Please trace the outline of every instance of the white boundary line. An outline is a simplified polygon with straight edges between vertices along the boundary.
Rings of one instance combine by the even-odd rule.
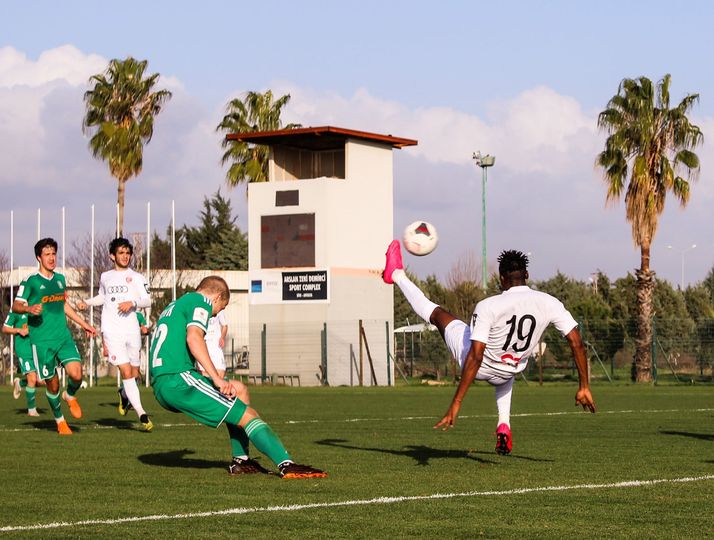
[[[55,522],[42,524],[9,526],[0,527],[0,532],[11,532],[52,529],[94,525],[115,525],[145,521],[178,520],[207,517],[259,513],[295,511],[314,509],[399,503],[414,501],[475,497],[505,496],[544,492],[558,492],[580,490],[592,490],[621,488],[644,487],[660,484],[671,484],[696,482],[714,480],[714,475],[704,475],[704,476],[667,479],[636,480],[602,484],[584,484],[508,489],[510,490],[453,493],[410,496],[384,497],[331,502],[259,507],[239,507],[222,510],[179,514],[159,514],[111,519],[93,519],[70,522]]]
[[[361,418],[355,418],[328,420],[319,420],[315,419],[301,420],[270,421],[271,425],[317,424],[371,422],[394,421],[437,420],[441,417],[434,416],[407,416],[405,417]],[[658,409],[636,410],[598,411],[596,415],[678,413],[689,412],[714,412],[714,408],[697,408],[695,409]],[[544,412],[511,414],[511,417],[544,417],[588,414],[580,409],[575,411]],[[158,427],[164,428],[185,427],[205,427],[197,421],[187,423],[154,424]],[[39,431],[46,431],[48,430],[34,427],[18,428],[6,428],[0,425],[0,433],[5,433]],[[467,419],[494,418],[496,414],[483,414],[479,415],[459,415],[460,420]],[[107,426],[96,424],[87,424],[81,427],[98,430],[115,429],[115,426]]]

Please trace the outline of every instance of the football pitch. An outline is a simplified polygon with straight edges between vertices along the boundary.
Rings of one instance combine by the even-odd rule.
[[[714,386],[663,386],[595,385],[592,390],[599,410],[594,416],[572,406],[576,384],[526,385],[519,380],[514,388],[512,425],[514,448],[510,457],[494,454],[495,408],[492,388],[479,382],[470,390],[455,428],[447,433],[431,429],[447,408],[455,387],[339,388],[251,387],[253,404],[275,429],[296,461],[326,469],[327,479],[285,480],[273,475],[229,476],[225,470],[230,454],[226,429],[206,429],[184,416],[163,411],[145,389],[141,396],[156,425],[153,433],[139,432],[134,413],[121,418],[116,411],[116,391],[110,387],[87,389],[78,394],[85,414],[81,420],[67,419],[76,433],[70,437],[57,436],[42,388],[36,393],[41,418],[28,418],[8,386],[0,388],[0,484],[0,538],[356,538],[566,538],[655,538],[712,537],[714,531]],[[264,466],[274,469],[265,457],[254,454]]]

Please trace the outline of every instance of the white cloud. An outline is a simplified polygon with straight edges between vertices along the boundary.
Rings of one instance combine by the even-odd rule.
[[[84,85],[90,76],[105,69],[108,61],[99,55],[83,53],[73,46],[66,45],[43,52],[36,61],[28,59],[26,55],[10,47],[0,48],[0,87],[12,88],[18,86],[39,87],[55,81],[61,81],[73,86]]]
[[[438,226],[442,242],[434,255],[410,261],[421,276],[431,271],[444,276],[452,263],[469,250],[480,254],[481,177],[470,156],[477,149],[497,156],[496,166],[488,174],[489,257],[511,246],[533,253],[533,277],[549,277],[557,268],[580,279],[599,268],[616,278],[633,269],[638,260],[621,207],[604,208],[605,189],[593,164],[604,138],[595,128],[596,114],[583,110],[577,100],[541,86],[489,105],[485,118],[445,106],[411,107],[373,95],[365,88],[349,96],[280,83],[271,86],[275,94],[292,93],[285,120],[310,125],[333,125],[419,139],[419,146],[395,152],[395,234],[414,219],[428,219]],[[57,235],[59,207],[67,206],[69,239],[88,231],[89,204],[95,204],[99,230],[110,230],[115,209],[116,185],[103,163],[92,158],[81,130],[82,97],[88,77],[105,69],[107,60],[67,46],[47,51],[34,61],[10,47],[0,49],[0,186],[3,192],[2,212],[16,210],[16,250],[25,249],[34,236],[36,208],[43,207],[43,232]],[[203,198],[224,185],[225,169],[220,166],[220,135],[215,132],[227,99],[207,106],[186,91],[179,79],[161,76],[161,84],[175,93],[157,120],[154,137],[146,149],[143,173],[127,185],[127,231],[143,231],[146,226],[146,201],[151,201],[153,227],[163,233],[169,222],[171,198],[176,200],[177,223],[195,223]],[[714,149],[707,138],[699,152],[703,166],[701,178],[692,190],[692,201],[686,212],[679,212],[671,200],[657,235],[658,246],[698,243],[699,247],[687,256],[688,276],[700,280],[711,267],[711,247],[699,233],[710,228],[710,208],[714,189],[705,172],[714,164]],[[653,253],[660,274],[676,282],[679,278],[679,260],[666,251]],[[247,217],[245,191],[240,187],[229,192],[243,227]],[[698,120],[706,136],[714,130],[714,118]]]

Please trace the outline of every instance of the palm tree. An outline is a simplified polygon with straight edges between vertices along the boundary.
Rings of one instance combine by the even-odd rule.
[[[652,337],[653,293],[655,285],[655,273],[650,266],[650,249],[658,224],[658,219],[664,209],[666,195],[670,191],[684,208],[690,197],[690,181],[696,180],[701,161],[693,151],[703,140],[702,131],[687,118],[687,114],[699,98],[698,94],[689,94],[675,107],[670,109],[670,87],[671,77],[668,73],[655,86],[648,78],[624,79],[619,86],[618,93],[610,99],[606,109],[599,114],[598,126],[608,134],[604,150],[597,156],[596,165],[604,169],[604,178],[608,186],[607,202],[617,201],[625,191],[626,218],[631,223],[633,241],[641,250],[641,266],[636,272],[638,310],[634,365],[634,377],[637,382],[652,381]],[[680,172],[686,172],[686,178],[680,176]]]
[[[152,138],[155,118],[172,95],[168,90],[153,91],[160,74],[152,74],[145,77],[147,61],[138,61],[130,56],[124,60],[112,59],[105,72],[91,77],[88,82],[94,87],[84,94],[86,112],[83,122],[83,133],[91,135],[89,146],[93,156],[107,162],[111,175],[115,177],[118,183],[118,224],[116,234],[121,237],[123,230],[125,185],[128,180],[141,172],[143,164],[143,148]]]
[[[243,99],[236,98],[230,101],[226,108],[227,112],[215,131],[230,133],[246,133],[298,128],[300,124],[289,124],[283,128],[280,117],[282,110],[290,100],[290,94],[285,95],[274,101],[272,91],[268,90],[264,93],[249,91]],[[221,160],[221,164],[231,163],[226,175],[227,184],[232,187],[244,182],[263,182],[268,180],[268,173],[269,151],[267,146],[250,144],[242,141],[228,140],[224,138],[221,146],[226,149]]]

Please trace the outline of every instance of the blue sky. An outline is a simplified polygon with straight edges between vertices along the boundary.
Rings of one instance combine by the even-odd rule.
[[[128,185],[128,228],[142,229],[145,202],[151,200],[157,229],[163,230],[169,217],[161,199],[168,190],[176,192],[179,221],[194,222],[203,196],[223,186],[215,129],[227,100],[249,90],[273,89],[293,95],[285,119],[309,125],[329,124],[420,139],[418,148],[395,152],[395,233],[414,219],[430,219],[441,231],[442,243],[433,255],[408,262],[420,276],[433,271],[443,278],[458,259],[480,253],[480,174],[470,159],[474,149],[496,154],[497,162],[489,177],[489,260],[501,249],[515,247],[532,253],[532,278],[546,278],[558,270],[582,280],[599,268],[615,279],[639,265],[621,207],[604,208],[604,188],[592,163],[603,139],[593,123],[622,78],[645,75],[653,79],[672,73],[674,99],[699,91],[702,99],[692,115],[707,137],[714,125],[714,73],[706,63],[713,39],[714,7],[708,2],[688,2],[684,8],[668,2],[374,2],[197,2],[122,2],[121,13],[98,2],[4,2],[0,30],[0,112],[0,149],[0,186],[9,195],[0,204],[0,221],[10,210],[23,218],[33,213],[40,192],[69,209],[71,236],[81,234],[90,201],[108,212],[116,192],[104,166],[91,158],[81,133],[82,96],[88,76],[102,70],[108,59],[130,55],[149,60],[149,65],[175,93],[156,125],[156,137],[148,147],[143,176]],[[680,251],[695,242],[698,247],[686,254],[685,282],[701,281],[713,265],[710,210],[714,195],[709,167],[714,166],[714,148],[707,143],[698,150],[704,165],[685,213],[670,200],[653,247],[653,264],[659,275],[677,284],[681,278]],[[229,193],[244,223],[246,206],[241,188]],[[47,227],[57,219],[46,204]],[[29,218],[19,229],[32,228]]]

